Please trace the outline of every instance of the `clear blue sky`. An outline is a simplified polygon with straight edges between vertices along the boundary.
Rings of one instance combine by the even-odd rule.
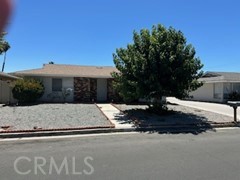
[[[42,64],[52,61],[58,64],[99,65],[108,65],[113,66],[112,54],[118,47],[126,47],[127,44],[132,42],[132,32],[144,28],[150,29],[152,25],[160,23],[167,27],[172,26],[176,29],[182,31],[187,39],[195,48],[199,57],[204,65],[203,71],[233,71],[240,72],[240,0],[16,0],[14,12],[7,30],[8,32],[7,39],[11,46],[11,48],[8,53],[5,71],[8,72],[42,67]],[[1,64],[3,59],[0,55]]]

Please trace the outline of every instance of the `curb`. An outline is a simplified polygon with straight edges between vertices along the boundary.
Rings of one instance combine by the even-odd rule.
[[[13,133],[0,133],[0,139],[9,138],[17,138],[34,137],[52,136],[75,135],[82,134],[89,134],[102,133],[111,132],[112,130],[112,128],[103,128],[101,129],[93,129],[75,130],[66,130],[60,131],[62,130],[50,131],[41,131],[31,132]]]
[[[0,131],[0,134],[17,133],[27,133],[42,132],[46,132],[63,131],[68,131],[81,130],[96,129],[111,128],[115,128],[115,126],[113,125],[107,125],[105,126],[86,126],[78,127],[62,128],[57,128],[41,129],[33,129],[17,130],[10,130]]]
[[[170,133],[181,133],[201,131],[213,130],[216,128],[220,128],[233,127],[240,128],[239,124],[230,123],[228,124],[221,124],[199,125],[201,124],[195,125],[190,125],[192,124],[186,125],[175,125],[169,126],[171,125],[161,126],[151,126],[147,127],[127,128],[104,128],[94,129],[74,130],[66,130],[46,131],[25,132],[17,133],[16,132],[10,133],[12,132],[4,133],[0,133],[0,139],[11,138],[20,138],[33,137],[54,136],[73,135],[94,134],[110,133],[127,132],[147,132]]]

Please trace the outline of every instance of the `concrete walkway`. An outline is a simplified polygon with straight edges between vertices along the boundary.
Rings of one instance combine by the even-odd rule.
[[[102,111],[105,115],[115,126],[115,128],[119,129],[132,128],[134,127],[134,125],[129,123],[125,121],[121,121],[120,118],[125,116],[115,107],[110,104],[96,104]]]
[[[168,102],[177,104],[185,106],[194,108],[199,109],[216,113],[229,116],[232,117],[234,116],[233,112],[233,108],[228,105],[224,104],[213,103],[201,102],[194,101],[180,100],[173,97],[168,97],[167,100]],[[240,117],[240,109],[239,107],[237,111],[238,117]]]

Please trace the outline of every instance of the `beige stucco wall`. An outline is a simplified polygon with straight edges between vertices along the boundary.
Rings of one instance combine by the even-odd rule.
[[[13,87],[12,83],[14,83],[9,81],[4,81],[0,80],[0,102],[1,104],[16,103],[17,101],[17,100],[13,98],[12,91],[12,87]]]
[[[190,93],[190,94],[188,95],[193,96],[192,100],[202,101],[217,102],[223,102],[223,83],[218,83],[218,84],[221,89],[221,91],[220,98],[214,98],[214,83],[205,83],[205,84],[196,90]]]
[[[56,77],[34,77],[37,79],[41,80],[43,82],[45,89],[44,95],[40,98],[40,101],[53,102],[63,102],[63,96],[61,92],[52,92],[52,79]],[[62,79],[62,87],[66,89],[68,88],[72,88],[70,89],[74,90],[73,79],[72,77],[57,77],[55,78]],[[73,102],[73,91],[72,91],[69,96],[66,97],[66,102]]]

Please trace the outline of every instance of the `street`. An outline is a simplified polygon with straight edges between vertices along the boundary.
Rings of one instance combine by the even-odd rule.
[[[240,180],[240,129],[220,129],[215,132],[212,131],[196,135],[190,133],[186,134],[181,133],[177,134],[138,133],[113,134],[90,136],[74,137],[70,138],[33,140],[1,141],[0,168],[0,180],[53,179],[59,179],[63,180],[70,179],[76,179],[129,180],[133,179],[146,180],[206,180]]]

